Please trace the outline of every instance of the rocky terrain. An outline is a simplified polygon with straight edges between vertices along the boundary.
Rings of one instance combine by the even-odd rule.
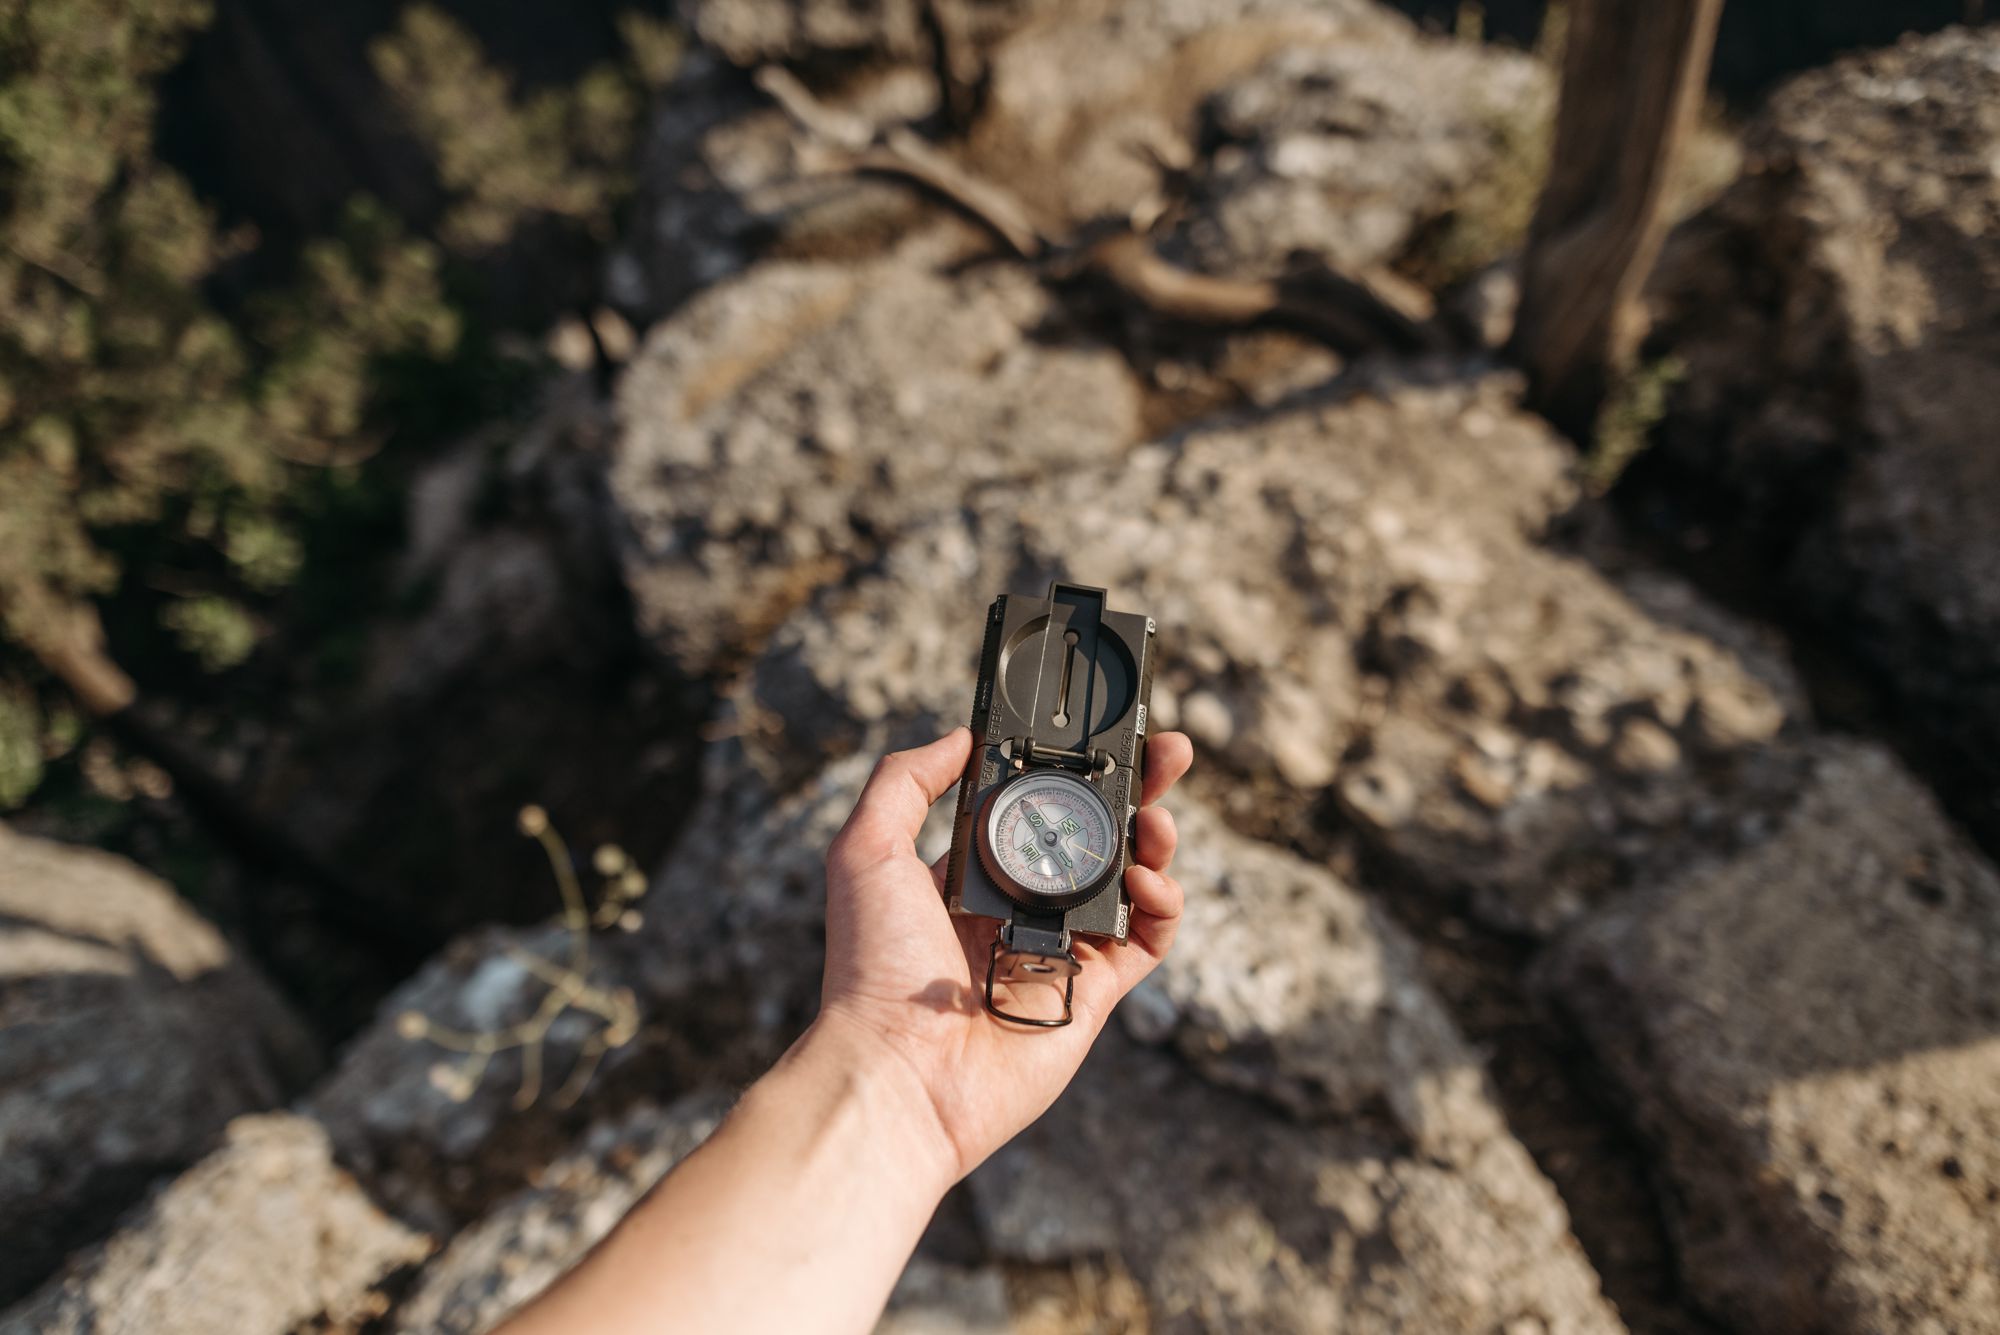
[[[1780,92],[1747,141],[1754,168],[1673,248],[1655,283],[1664,321],[1656,342],[1686,368],[1653,452],[1633,485],[1633,506],[1648,523],[1680,530],[1679,543],[1744,544],[1751,595],[1790,603],[1802,628],[1841,636],[1882,691],[1896,699],[1898,719],[1947,772],[1959,813],[1992,848],[2000,836],[1995,646],[2000,643],[2000,544],[1992,519],[2000,493],[2000,467],[1988,446],[2000,285],[1993,239],[2000,215],[1990,152],[2000,129],[2000,80],[1989,35],[1959,29],[1804,75]]]
[[[1746,130],[1747,174],[1673,241],[1652,354],[1685,364],[1655,446],[1607,506],[1579,486],[1577,450],[1526,409],[1466,303],[1505,284],[1504,261],[1442,306],[1394,274],[1507,159],[1507,117],[1547,117],[1549,76],[1528,56],[1429,36],[1366,0],[966,4],[943,44],[926,5],[723,0],[684,6],[696,46],[661,98],[637,202],[604,283],[651,326],[615,372],[554,385],[533,424],[467,443],[413,489],[409,572],[445,593],[377,633],[358,739],[407,731],[461,756],[498,736],[580,805],[613,794],[578,849],[621,834],[645,892],[586,936],[585,990],[532,1036],[469,1064],[429,1035],[498,1033],[540,1009],[578,942],[575,924],[480,927],[422,965],[348,1044],[318,1054],[251,961],[138,868],[100,853],[0,831],[0,1332],[484,1331],[585,1252],[812,1017],[819,976],[823,852],[877,756],[962,720],[986,601],[1060,576],[1102,585],[1161,624],[1154,719],[1194,737],[1199,761],[1176,805],[1189,916],[1176,955],[1132,997],[1062,1102],[947,1199],[884,1318],[884,1331],[2000,1332],[2000,877],[1991,860],[1993,622],[2000,612],[1984,435],[2000,265],[2000,32],[1958,29],[1801,76]],[[1137,301],[1090,240],[1134,225],[1181,273],[1369,286],[1417,332],[1369,350],[1285,320],[1200,327]],[[321,764],[275,743],[257,777],[273,801],[309,804],[325,855],[366,872],[395,856],[398,830],[465,819],[462,793],[419,805],[366,745]],[[916,128],[979,178],[1019,181],[1036,254],[901,176],[839,169],[835,130],[881,147]],[[1776,629],[1661,559],[1654,528],[1683,526],[1693,477],[1789,608]],[[1841,637],[1907,726],[1878,738],[1828,727],[1817,673],[1786,638],[1804,622]],[[966,105],[933,58],[945,45],[978,73]],[[534,867],[535,848],[495,830],[484,858]],[[680,710],[703,715],[672,748],[647,742]]]

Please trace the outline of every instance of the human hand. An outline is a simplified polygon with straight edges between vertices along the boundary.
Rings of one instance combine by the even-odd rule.
[[[1073,950],[1083,969],[1075,980],[1073,1023],[1058,1029],[1026,1029],[994,1019],[982,1006],[985,973],[999,921],[951,917],[942,900],[944,865],[925,866],[914,846],[929,807],[961,780],[973,745],[970,731],[962,727],[926,746],[887,756],[879,763],[827,856],[827,953],[821,1013],[804,1043],[839,1047],[843,1061],[882,1062],[936,1121],[943,1158],[955,1181],[1046,1110],[1068,1083],[1120,999],[1164,958],[1172,942],[1184,901],[1181,888],[1168,873],[1178,837],[1171,815],[1157,803],[1188,770],[1194,754],[1188,737],[1169,731],[1148,739],[1132,865],[1124,875],[1133,910],[1127,943],[1076,939]],[[1013,1005],[1032,1005],[1031,991],[1059,1003],[1059,991],[1033,983]]]

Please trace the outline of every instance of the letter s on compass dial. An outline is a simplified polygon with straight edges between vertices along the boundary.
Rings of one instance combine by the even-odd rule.
[[[998,788],[988,800],[979,822],[979,849],[987,869],[1001,888],[1021,902],[1053,909],[1068,907],[1090,897],[1118,864],[1119,828],[1108,804],[1087,781],[1061,771],[1045,770],[1022,774]]]

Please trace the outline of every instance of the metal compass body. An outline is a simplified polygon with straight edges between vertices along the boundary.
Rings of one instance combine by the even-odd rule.
[[[1118,864],[1118,830],[1108,804],[1087,780],[1060,770],[1037,770],[1020,775],[993,792],[980,819],[980,849],[988,871],[1001,886],[1023,902],[1057,907],[1087,897]]]

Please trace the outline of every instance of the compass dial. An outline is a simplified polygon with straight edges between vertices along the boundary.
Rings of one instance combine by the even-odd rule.
[[[1088,782],[1057,770],[1023,774],[999,788],[988,801],[981,825],[981,845],[989,870],[1005,888],[1032,902],[1075,901],[1087,896],[1117,864],[1116,825],[1109,806]]]

